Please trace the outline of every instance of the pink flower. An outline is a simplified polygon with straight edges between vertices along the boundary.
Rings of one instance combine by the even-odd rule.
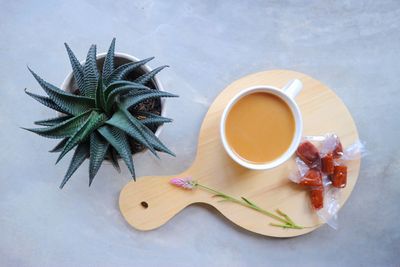
[[[196,182],[191,179],[191,177],[188,177],[184,178],[174,178],[170,180],[170,183],[176,186],[181,187],[187,189],[193,189],[197,184]]]

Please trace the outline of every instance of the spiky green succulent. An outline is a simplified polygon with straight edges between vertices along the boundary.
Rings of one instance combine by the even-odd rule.
[[[164,66],[155,69],[140,76],[133,81],[126,80],[129,74],[138,70],[153,58],[149,58],[136,62],[132,62],[116,67],[114,63],[115,37],[105,58],[101,73],[96,65],[96,45],[91,45],[85,63],[81,64],[67,44],[65,46],[72,66],[73,74],[78,89],[76,93],[66,92],[45,81],[29,68],[29,70],[48,96],[42,96],[34,94],[25,90],[27,94],[42,104],[63,114],[54,118],[36,121],[36,125],[47,126],[43,128],[24,129],[48,138],[62,139],[51,152],[60,152],[57,162],[61,160],[68,152],[75,148],[69,167],[60,186],[61,189],[87,157],[90,161],[89,168],[89,186],[90,186],[103,161],[108,158],[119,171],[118,157],[123,159],[134,179],[135,175],[131,147],[132,142],[140,144],[149,149],[157,157],[157,151],[174,155],[157,137],[150,128],[173,120],[150,112],[135,111],[135,106],[150,99],[177,96],[148,86],[156,75]]]

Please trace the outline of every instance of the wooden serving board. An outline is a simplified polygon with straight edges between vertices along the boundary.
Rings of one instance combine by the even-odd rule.
[[[273,211],[278,208],[288,214],[297,224],[305,226],[312,226],[321,224],[315,212],[311,210],[308,194],[304,189],[288,180],[288,175],[294,167],[294,156],[290,160],[276,168],[265,171],[256,171],[245,169],[233,161],[226,153],[220,140],[219,125],[222,113],[229,100],[240,91],[248,87],[258,85],[270,85],[281,88],[290,80],[296,78],[302,81],[304,86],[303,90],[296,98],[302,113],[304,124],[304,130],[303,135],[322,135],[329,132],[334,132],[339,136],[345,148],[358,139],[356,126],[349,112],[342,101],[326,86],[320,82],[302,73],[285,70],[272,70],[249,75],[234,82],[221,92],[209,109],[202,124],[199,137],[197,154],[192,166],[182,173],[168,176],[149,176],[139,178],[137,182],[131,181],[121,191],[119,202],[120,209],[127,222],[135,228],[141,230],[151,230],[160,227],[188,205],[195,203],[205,203],[214,207],[222,214],[231,221],[244,229],[267,236],[280,237],[290,237],[305,234],[314,230],[318,227],[300,229],[282,229],[268,225],[276,221],[258,212],[234,203],[226,202],[218,202],[219,198],[213,198],[210,193],[199,189],[195,190],[185,190],[174,186],[169,183],[170,179],[176,177],[191,177],[202,184],[231,195],[238,197],[244,196],[266,210]],[[348,181],[347,187],[342,190],[341,202],[342,206],[350,195],[355,185],[359,172],[360,160],[349,163]],[[147,209],[143,206],[142,202],[147,203]]]

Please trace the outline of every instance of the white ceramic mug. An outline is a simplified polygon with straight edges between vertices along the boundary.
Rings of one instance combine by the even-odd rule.
[[[296,79],[291,81],[281,89],[272,86],[262,85],[251,87],[243,90],[234,97],[228,104],[224,110],[220,123],[220,133],[223,145],[226,151],[233,160],[244,167],[255,170],[265,170],[273,168],[287,161],[295,152],[301,140],[303,128],[303,123],[300,110],[294,99],[301,90],[302,90],[303,86],[300,80]],[[290,108],[294,118],[295,124],[295,133],[289,148],[279,157],[272,161],[264,163],[252,163],[241,158],[233,151],[228,143],[225,133],[225,126],[228,113],[238,100],[245,96],[257,92],[264,92],[273,94],[283,100]]]

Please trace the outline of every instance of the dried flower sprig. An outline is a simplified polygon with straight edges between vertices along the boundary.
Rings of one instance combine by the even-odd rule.
[[[214,194],[214,197],[219,197],[223,199],[220,201],[227,201],[239,204],[257,211],[276,220],[280,222],[279,224],[275,223],[270,223],[271,226],[279,227],[285,229],[298,229],[309,228],[307,227],[301,226],[295,223],[289,216],[278,209],[276,210],[276,214],[263,209],[248,199],[244,197],[242,197],[239,199],[216,190],[201,184],[196,181],[191,179],[189,176],[185,178],[174,178],[170,180],[170,183],[176,186],[186,189],[191,190],[197,188],[202,189],[209,192]]]

